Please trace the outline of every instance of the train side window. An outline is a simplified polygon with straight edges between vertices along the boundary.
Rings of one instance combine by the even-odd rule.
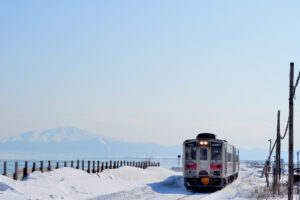
[[[194,143],[186,143],[185,148],[185,159],[188,160],[196,160],[196,143],[192,142]]]
[[[222,160],[222,144],[213,142],[211,144],[211,160]]]
[[[207,148],[200,148],[200,160],[207,160]]]

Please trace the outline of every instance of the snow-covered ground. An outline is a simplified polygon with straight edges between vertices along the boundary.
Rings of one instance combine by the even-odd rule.
[[[256,168],[246,163],[242,163],[240,169],[239,178],[231,184],[219,191],[212,193],[192,193],[186,190],[183,185],[183,178],[180,172],[176,172],[163,168],[155,167],[151,167],[145,170],[131,167],[124,167],[117,169],[107,170],[98,174],[89,174],[83,171],[70,168],[61,168],[54,171],[42,173],[38,172],[29,175],[27,179],[23,181],[16,181],[4,176],[0,175],[0,199],[14,200],[29,199],[35,200],[54,199],[62,199],[66,200],[71,199],[112,200],[122,199],[125,200],[138,199],[145,200],[149,199],[160,200],[174,200],[180,198],[187,200],[204,199],[202,200],[231,199],[257,199],[257,188],[261,186],[265,186],[265,179],[260,178],[260,168]]]

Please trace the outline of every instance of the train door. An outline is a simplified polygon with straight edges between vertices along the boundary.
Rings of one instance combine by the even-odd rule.
[[[233,146],[233,172],[235,175],[236,171],[236,162],[237,164],[236,155],[236,150]]]
[[[209,167],[209,162],[208,158],[209,158],[208,152],[208,147],[200,147],[200,151],[199,156],[200,154],[199,165],[199,169],[200,175],[204,175],[208,175]],[[205,171],[205,174],[204,173]],[[204,174],[201,174],[202,173]]]

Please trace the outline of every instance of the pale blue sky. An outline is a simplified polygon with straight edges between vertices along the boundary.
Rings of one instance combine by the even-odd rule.
[[[277,108],[282,110],[282,126],[286,124],[288,107],[288,86],[289,62],[294,60],[296,71],[300,70],[300,3],[296,1],[283,2],[278,1],[131,1],[12,1],[0,1],[0,139],[30,130],[41,130],[61,126],[74,126],[105,135],[131,141],[153,142],[169,145],[181,144],[184,139],[195,137],[198,132],[210,131],[242,148],[268,148],[267,139],[275,136]],[[300,132],[300,108],[296,99],[295,120],[295,133]],[[295,144],[300,148],[300,138],[297,133]]]

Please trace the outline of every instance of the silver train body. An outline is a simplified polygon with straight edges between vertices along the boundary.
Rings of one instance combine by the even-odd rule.
[[[203,133],[198,135],[196,139],[186,140],[183,144],[183,166],[184,184],[186,188],[190,190],[195,189],[215,188],[218,189],[225,187],[229,183],[233,181],[238,177],[239,167],[239,150],[237,149],[226,141],[217,139],[215,135],[210,133]]]

